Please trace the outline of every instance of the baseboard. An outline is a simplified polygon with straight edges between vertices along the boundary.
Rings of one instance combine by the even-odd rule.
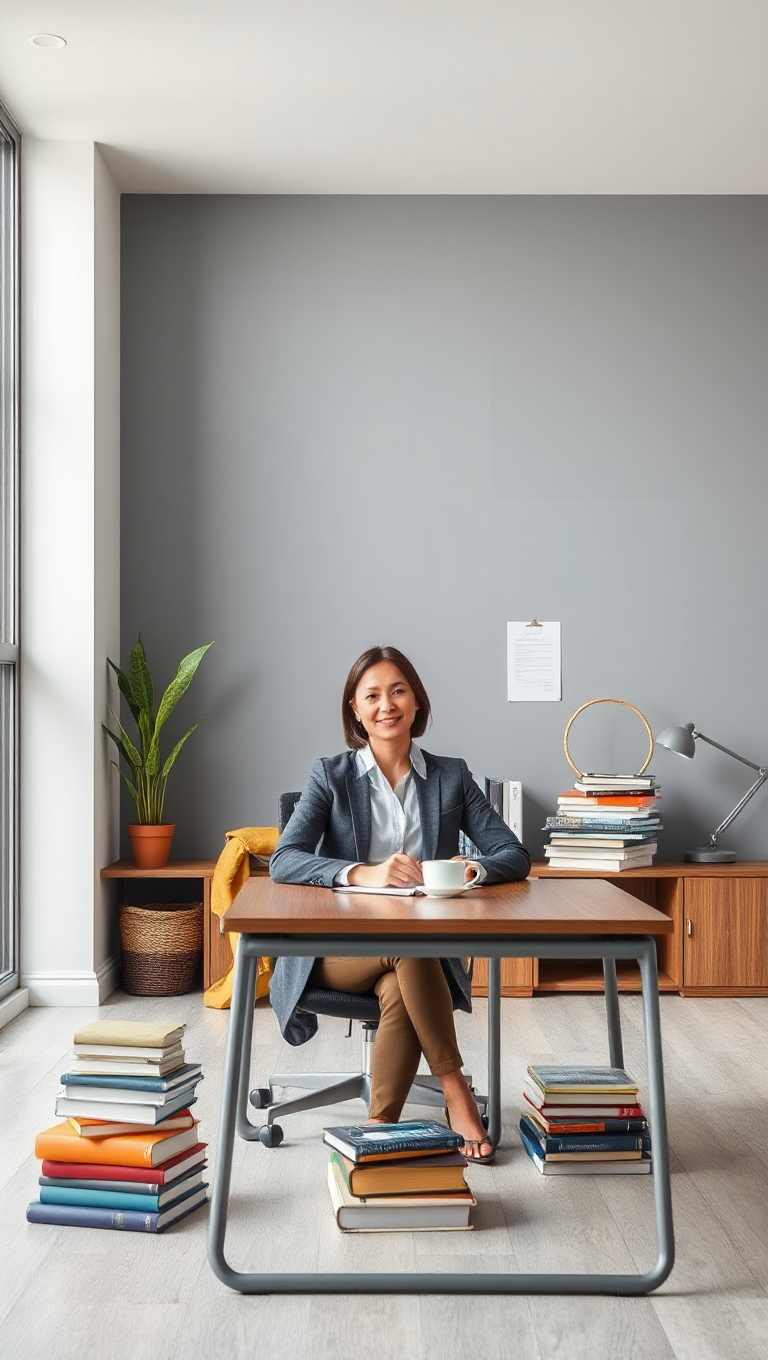
[[[96,974],[99,996],[99,1003],[102,1004],[115,989],[122,983],[122,966],[120,954],[115,954],[98,969]]]
[[[29,991],[26,987],[20,987],[0,1001],[0,1030],[30,1005]]]
[[[29,1004],[33,1006],[99,1006],[118,984],[120,975],[120,956],[114,956],[102,965],[97,972],[89,971],[73,971],[65,973],[50,971],[38,971],[22,974],[22,985],[29,989]]]

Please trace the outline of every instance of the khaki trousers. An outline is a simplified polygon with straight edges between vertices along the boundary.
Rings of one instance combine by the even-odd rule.
[[[450,989],[438,960],[415,958],[326,958],[315,961],[310,981],[328,988],[356,993],[374,990],[379,999],[381,1016],[372,1059],[370,1117],[398,1122],[423,1052],[432,1074],[438,1076],[460,1069],[463,1062],[457,1045]]]

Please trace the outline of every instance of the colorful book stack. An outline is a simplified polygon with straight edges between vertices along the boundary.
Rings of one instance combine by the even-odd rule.
[[[578,869],[616,873],[651,866],[657,847],[657,835],[662,829],[658,808],[660,798],[654,775],[584,774],[574,784],[573,789],[559,796],[556,815],[547,816],[545,829],[550,835],[550,843],[543,849],[551,868],[574,870]]]
[[[185,1025],[116,1021],[91,1024],[76,1032],[68,1071],[62,1076],[63,1092],[57,1099],[55,1113],[67,1118],[36,1136],[35,1153],[42,1161],[39,1199],[28,1206],[27,1219],[35,1223],[157,1232],[199,1208],[207,1199],[207,1185],[203,1180],[207,1145],[198,1141],[198,1123],[191,1113],[196,1087],[202,1076],[199,1064],[187,1064],[181,1042]]]
[[[624,1069],[607,1067],[528,1066],[523,1096],[524,1109],[519,1126],[522,1144],[541,1174],[648,1174],[651,1169],[651,1140],[646,1119],[638,1100],[639,1086]]]
[[[466,1159],[457,1151],[462,1139],[442,1124],[426,1121],[406,1121],[401,1123],[334,1127],[323,1130],[324,1141],[331,1147],[327,1181],[337,1225],[344,1231],[413,1231],[458,1230],[471,1228],[470,1210],[476,1202],[464,1178]]]

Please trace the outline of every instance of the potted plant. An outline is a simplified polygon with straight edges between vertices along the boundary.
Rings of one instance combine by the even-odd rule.
[[[167,862],[176,825],[162,822],[168,775],[183,745],[200,722],[195,723],[177,743],[163,763],[160,753],[160,735],[162,727],[189,686],[202,658],[213,643],[200,647],[181,660],[175,677],[165,691],[155,713],[154,704],[154,687],[140,634],[130,654],[129,672],[125,673],[110,659],[109,664],[116,674],[120,690],[126,700],[137,729],[138,746],[132,741],[113,709],[108,709],[120,733],[102,723],[103,730],[114,743],[130,770],[130,776],[113,761],[137,808],[137,822],[129,826],[134,862],[140,868],[162,868]]]

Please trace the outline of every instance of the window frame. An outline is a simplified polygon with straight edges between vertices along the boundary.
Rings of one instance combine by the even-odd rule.
[[[3,182],[0,197],[0,339],[0,479],[2,524],[0,569],[3,584],[0,607],[0,819],[0,1001],[18,987],[20,962],[19,909],[19,582],[20,551],[20,335],[21,134],[7,108],[0,102],[0,176]]]

